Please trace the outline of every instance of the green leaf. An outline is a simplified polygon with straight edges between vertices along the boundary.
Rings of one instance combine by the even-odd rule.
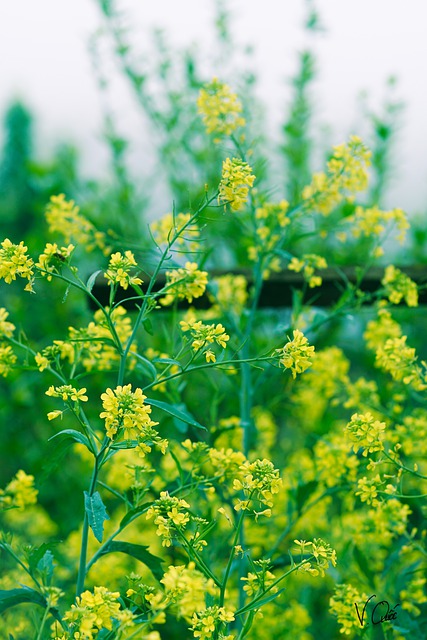
[[[102,551],[102,555],[115,552],[120,552],[132,556],[144,564],[149,568],[156,579],[160,581],[164,574],[164,571],[162,567],[162,559],[152,554],[148,551],[149,546],[140,545],[119,541],[111,541]]]
[[[193,416],[189,413],[187,409],[181,405],[178,409],[176,405],[172,405],[166,402],[147,398],[146,402],[162,410],[180,420],[194,427],[206,430],[206,427],[205,427],[195,420]]]
[[[120,528],[122,529],[126,526],[141,514],[145,512],[151,505],[151,503],[145,503],[127,512],[120,522]]]
[[[109,519],[106,509],[99,492],[96,492],[92,495],[85,491],[84,494],[85,508],[88,518],[89,524],[96,538],[99,542],[102,542],[104,521]]]
[[[73,429],[66,429],[57,433],[48,439],[50,441],[59,436],[63,435],[87,447],[91,452],[92,450],[91,444],[88,439],[85,435],[78,431]]]
[[[104,273],[103,272],[102,270],[98,270],[91,274],[91,275],[88,279],[86,285],[87,290],[88,288],[89,293],[91,292],[95,283],[97,277],[100,273]]]
[[[132,356],[137,358],[138,360],[150,373],[153,381],[156,380],[157,376],[157,371],[155,367],[151,361],[142,355],[135,352],[136,353],[132,353]]]
[[[150,318],[146,318],[142,323],[142,324],[149,335],[153,336],[154,334],[154,332],[152,322]]]
[[[45,578],[45,584],[49,585],[52,579],[54,567],[53,556],[52,552],[50,550],[46,550],[44,554],[37,564],[37,568],[40,572]]]
[[[22,603],[33,603],[46,608],[47,604],[46,599],[38,592],[28,587],[23,587],[10,590],[0,590],[0,614],[9,608]]]

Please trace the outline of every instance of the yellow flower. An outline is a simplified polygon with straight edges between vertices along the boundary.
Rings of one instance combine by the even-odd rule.
[[[236,129],[245,125],[245,119],[241,117],[242,107],[240,102],[228,85],[220,82],[215,77],[211,83],[207,84],[200,92],[197,104],[199,113],[201,114],[208,133],[230,136]]]
[[[200,234],[200,230],[194,221],[190,226],[189,222],[192,217],[190,213],[179,213],[174,216],[172,213],[168,213],[159,220],[154,221],[151,225],[151,229],[155,240],[159,245],[164,244],[169,244],[175,235],[177,236],[174,242],[174,246],[191,251],[197,251],[200,246],[199,240]]]
[[[48,281],[52,281],[52,274],[59,273],[62,265],[68,262],[71,255],[75,248],[73,244],[69,244],[68,247],[63,247],[59,248],[57,244],[47,243],[43,253],[39,255],[39,260],[35,265],[40,271],[42,276],[46,277]]]
[[[19,470],[14,478],[9,482],[4,491],[0,489],[0,506],[8,508],[13,507],[23,509],[29,505],[36,504],[38,492],[34,487],[34,476],[26,474],[23,470]]]
[[[292,258],[288,266],[288,269],[297,273],[303,271],[304,278],[308,283],[310,288],[313,288],[322,284],[322,278],[314,275],[316,269],[327,269],[327,263],[324,257],[314,254],[304,254],[301,259]]]
[[[105,243],[105,234],[96,230],[94,226],[85,217],[81,215],[79,209],[72,200],[66,201],[64,193],[56,196],[52,196],[46,210],[45,216],[48,224],[50,233],[58,232],[64,236],[65,242],[69,243],[73,238],[78,243],[85,245],[86,250],[90,251],[97,246],[108,256],[109,251]]]
[[[384,450],[383,442],[385,437],[385,431],[386,427],[385,423],[375,420],[371,413],[367,412],[366,414],[353,414],[350,421],[346,427],[346,431],[354,444],[352,449],[356,453],[361,448],[363,448],[363,457],[371,453]]]
[[[222,175],[219,187],[219,201],[229,205],[233,211],[239,211],[244,207],[248,198],[249,190],[253,185],[255,178],[249,165],[245,162],[237,158],[228,158],[223,162]]]
[[[368,168],[370,164],[371,153],[357,136],[352,136],[347,144],[342,144],[335,147],[332,158],[327,164],[327,173],[318,173],[313,176],[312,183],[304,188],[303,193],[304,205],[307,210],[316,210],[327,216],[347,196],[365,190],[368,184]]]
[[[208,281],[207,276],[207,272],[199,270],[197,263],[187,262],[184,268],[180,268],[166,272],[166,282],[167,292],[165,297],[159,300],[164,305],[169,305],[176,299],[187,299],[190,303],[196,298],[200,297],[204,294]]]
[[[13,351],[12,347],[4,343],[0,343],[0,375],[5,377],[9,374],[17,360],[17,358]]]
[[[47,396],[56,397],[60,397],[66,402],[72,401],[77,402],[85,402],[89,400],[86,394],[86,387],[78,390],[71,385],[63,385],[56,387],[52,386],[45,392]]]
[[[381,282],[385,288],[386,294],[391,302],[394,304],[399,304],[403,298],[409,307],[414,307],[418,306],[418,292],[416,283],[398,269],[392,265],[390,265],[386,268],[384,276]]]
[[[0,310],[0,337],[4,337],[8,338],[12,337],[15,329],[15,326],[11,323],[7,321],[8,315],[9,315],[5,308],[1,307]]]
[[[131,251],[126,251],[124,256],[119,252],[112,254],[110,258],[108,269],[103,276],[108,280],[109,285],[119,284],[125,291],[129,285],[140,285],[143,281],[139,278],[135,276],[130,276],[130,270],[137,265],[134,255]]]
[[[286,368],[290,368],[294,379],[296,375],[303,372],[311,366],[314,352],[314,346],[309,346],[307,338],[303,334],[302,332],[297,329],[293,331],[293,340],[290,340],[283,348],[274,350],[280,357],[279,362]]]
[[[1,243],[0,256],[0,279],[4,279],[6,283],[10,284],[18,276],[30,280],[25,290],[30,290],[33,277],[33,270],[34,262],[27,254],[27,249],[22,240],[19,245],[14,244],[7,238]]]

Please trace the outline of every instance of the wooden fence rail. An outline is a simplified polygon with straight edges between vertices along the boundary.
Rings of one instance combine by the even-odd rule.
[[[357,271],[355,267],[327,268],[318,272],[322,279],[322,286],[308,290],[308,295],[314,306],[323,307],[330,307],[339,300],[348,283],[355,285],[357,281]],[[294,290],[303,288],[304,282],[302,274],[289,271],[272,274],[268,280],[264,281],[259,302],[259,308],[274,308],[291,307],[294,294]],[[427,305],[427,265],[398,267],[421,287],[419,291],[419,305]],[[373,293],[382,287],[381,282],[384,275],[384,267],[372,267],[365,275],[359,289],[366,293]],[[109,300],[109,288],[105,279],[101,274],[96,280],[92,293],[103,305],[107,305]],[[243,269],[235,269],[227,270],[213,269],[209,272],[211,279],[225,274],[240,275],[245,275],[249,287],[253,284],[252,271]],[[119,289],[116,301],[123,300],[123,306],[129,310],[135,309],[137,301],[133,300],[125,300],[133,295],[129,290]],[[199,309],[207,309],[213,304],[205,293],[202,297],[193,300],[192,306]],[[159,291],[165,284],[165,274],[160,274],[153,289],[153,293]],[[179,303],[179,308],[186,309],[191,305],[184,301]],[[91,300],[90,308],[97,308]],[[372,304],[369,299],[365,304]]]

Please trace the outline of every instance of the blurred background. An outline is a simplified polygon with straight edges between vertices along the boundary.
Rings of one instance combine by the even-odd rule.
[[[128,140],[125,164],[140,181],[157,172],[155,157],[159,141],[126,76],[112,31],[113,26],[123,29],[125,46],[131,45],[130,57],[138,73],[149,78],[151,95],[158,93],[157,109],[171,107],[162,100],[162,90],[186,90],[178,69],[186,56],[197,56],[196,80],[209,80],[214,74],[233,83],[235,90],[252,74],[254,96],[263,103],[263,130],[277,146],[283,143],[283,123],[288,119],[294,97],[292,81],[300,68],[300,53],[309,50],[313,58],[313,76],[310,82],[311,132],[322,149],[341,142],[354,132],[369,140],[369,117],[383,118],[393,129],[395,148],[391,163],[396,178],[387,188],[384,206],[398,206],[414,213],[424,210],[427,194],[424,148],[426,138],[424,62],[427,58],[427,43],[424,32],[427,7],[421,0],[405,3],[400,0],[346,0],[287,1],[265,0],[262,5],[254,0],[192,0],[145,2],[138,0],[77,0],[70,2],[17,0],[0,5],[0,54],[2,62],[2,81],[0,85],[0,112],[4,115],[13,101],[20,101],[32,115],[33,158],[43,162],[51,161],[61,145],[73,146],[82,174],[89,179],[105,178],[111,157],[105,141],[107,111],[114,119],[116,136]],[[152,217],[171,207],[171,193],[160,188],[150,209]],[[169,55],[175,72],[162,80],[157,72]],[[386,120],[387,104],[403,106]],[[0,142],[4,145],[6,132],[0,131]],[[313,159],[318,169],[324,158]]]

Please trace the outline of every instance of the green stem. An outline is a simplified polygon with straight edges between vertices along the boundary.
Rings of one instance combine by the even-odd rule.
[[[76,597],[80,596],[84,589],[84,584],[87,571],[86,568],[86,562],[88,541],[89,525],[88,517],[85,508],[85,514],[83,523],[82,538],[78,573],[76,589]],[[108,448],[109,439],[105,437],[101,449],[96,457],[90,485],[88,493],[90,497],[94,494],[96,488],[99,469],[102,465],[102,460],[104,453]]]
[[[224,574],[220,592],[220,602],[219,606],[224,606],[225,594],[228,579],[231,569],[232,564],[235,554],[235,547],[237,544],[241,530],[243,522],[244,515],[244,511],[242,510],[236,530],[226,569]]]
[[[48,615],[49,615],[49,609],[48,605],[45,609],[43,616],[37,636],[36,640],[42,640],[42,635]]]

